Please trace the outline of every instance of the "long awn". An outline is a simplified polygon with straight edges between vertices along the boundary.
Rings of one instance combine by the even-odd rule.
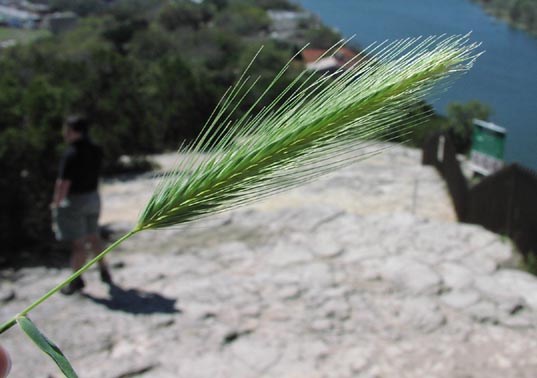
[[[53,360],[68,378],[76,377],[76,373],[58,348],[42,334],[28,318],[28,313],[92,266],[123,241],[143,230],[159,229],[194,221],[210,215],[236,208],[272,194],[295,187],[338,168],[371,156],[371,149],[364,149],[380,136],[385,139],[395,135],[394,124],[400,133],[402,127],[423,123],[429,114],[409,115],[413,105],[428,98],[434,90],[445,90],[454,79],[470,69],[479,55],[477,43],[470,43],[467,36],[436,37],[408,39],[370,46],[364,53],[331,74],[321,75],[305,70],[271,102],[254,115],[254,111],[269,92],[284,76],[291,65],[291,61],[283,68],[264,92],[243,115],[234,120],[237,109],[257,82],[244,74],[224,96],[206,124],[203,131],[194,143],[180,151],[185,158],[179,161],[175,168],[161,179],[134,228],[75,273],[0,327],[0,334],[16,324]],[[328,51],[327,56],[336,54],[344,41]]]

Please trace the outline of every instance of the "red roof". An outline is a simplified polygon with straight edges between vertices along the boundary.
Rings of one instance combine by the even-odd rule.
[[[343,65],[360,54],[355,52],[347,47],[343,47],[337,50],[334,55],[333,52],[325,53],[330,50],[324,49],[319,49],[311,48],[303,50],[301,55],[303,60],[305,64],[314,63],[325,54],[327,54],[323,57],[331,57],[332,53],[340,65]]]

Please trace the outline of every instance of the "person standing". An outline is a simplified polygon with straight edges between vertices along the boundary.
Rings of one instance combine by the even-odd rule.
[[[70,264],[73,271],[77,271],[85,264],[88,250],[95,256],[103,250],[103,244],[99,235],[98,220],[100,213],[100,197],[98,191],[98,185],[103,157],[102,149],[91,140],[88,134],[89,124],[85,117],[78,115],[74,115],[67,118],[63,127],[63,138],[69,145],[64,153],[60,162],[58,177],[55,184],[53,199],[51,206],[53,222],[53,229],[57,240],[71,243],[72,250]],[[66,295],[81,291],[85,285],[83,278],[80,276],[62,288],[61,292]],[[106,263],[103,258],[99,263],[100,277],[103,282],[111,284],[112,280]]]

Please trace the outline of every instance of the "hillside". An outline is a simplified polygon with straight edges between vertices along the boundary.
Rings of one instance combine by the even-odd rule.
[[[537,357],[527,352],[537,348],[537,280],[528,274],[508,268],[514,258],[510,246],[499,237],[476,226],[457,224],[443,183],[432,168],[420,166],[420,152],[396,146],[381,155],[339,171],[313,183],[240,210],[177,229],[143,233],[125,243],[111,255],[116,285],[109,290],[97,280],[97,272],[90,272],[84,296],[72,298],[56,296],[33,313],[33,319],[66,352],[83,378],[265,377],[469,377],[478,378],[533,377],[537,364]],[[69,273],[65,269],[37,268],[4,272],[0,316],[6,318]],[[131,225],[155,181],[148,176],[129,181],[110,181],[104,185],[105,212],[103,220],[119,231]],[[15,355],[13,377],[60,377],[54,366],[13,328],[2,341]],[[158,160],[165,169],[172,156],[159,156]]]
[[[290,25],[281,25],[276,36],[271,15],[287,15],[293,7],[285,0],[207,0],[202,2],[153,0],[76,0],[50,0],[51,10],[72,11],[80,16],[74,29],[60,33],[53,33],[30,44],[12,45],[0,50],[0,171],[5,172],[0,178],[0,212],[6,216],[0,219],[0,243],[9,249],[32,250],[41,256],[51,252],[53,237],[50,228],[49,202],[57,172],[57,164],[63,150],[61,129],[65,117],[73,113],[85,115],[92,126],[91,136],[104,148],[104,171],[109,175],[125,169],[144,169],[144,155],[176,150],[179,145],[196,137],[224,94],[238,79],[262,46],[263,50],[249,70],[250,77],[259,79],[257,85],[237,108],[235,114],[238,118],[257,102],[256,112],[280,94],[300,73],[304,66],[297,61],[260,100],[263,91],[277,74],[307,41],[316,46],[321,42],[331,45],[341,37],[329,32],[308,12],[298,12]],[[119,161],[122,155],[139,157],[134,167],[123,167]],[[12,258],[0,250],[0,264]],[[10,29],[10,33],[28,34],[30,30]],[[0,41],[7,37],[6,30],[0,29]]]
[[[537,35],[537,0],[472,0],[478,3],[484,8],[484,10],[492,15],[505,21],[510,25],[516,28],[524,30],[534,35]]]

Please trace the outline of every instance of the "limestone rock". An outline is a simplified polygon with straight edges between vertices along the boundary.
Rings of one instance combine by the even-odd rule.
[[[440,276],[429,266],[413,259],[402,257],[391,257],[386,260],[381,273],[383,278],[392,282],[397,287],[403,290],[408,291],[414,294],[433,294],[438,292],[442,281]]]
[[[514,254],[501,238],[477,226],[457,224],[445,186],[433,168],[420,166],[420,152],[396,145],[382,155],[341,170],[305,186],[222,216],[160,232],[143,232],[130,239],[109,256],[116,285],[110,288],[100,282],[96,268],[86,273],[85,294],[71,297],[55,296],[31,313],[32,320],[65,352],[82,378],[187,378],[228,377],[240,378],[417,377],[440,378],[465,377],[482,378],[535,377],[537,356],[529,351],[537,350],[537,278],[505,267]],[[0,318],[8,319],[70,274],[67,269],[37,267],[20,269],[2,280]],[[156,182],[150,176],[127,182],[115,181],[105,183],[103,222],[118,230],[133,225],[141,205]],[[9,330],[0,339],[14,357],[12,377],[60,377],[57,368],[19,332]],[[161,157],[164,170],[170,156]]]

